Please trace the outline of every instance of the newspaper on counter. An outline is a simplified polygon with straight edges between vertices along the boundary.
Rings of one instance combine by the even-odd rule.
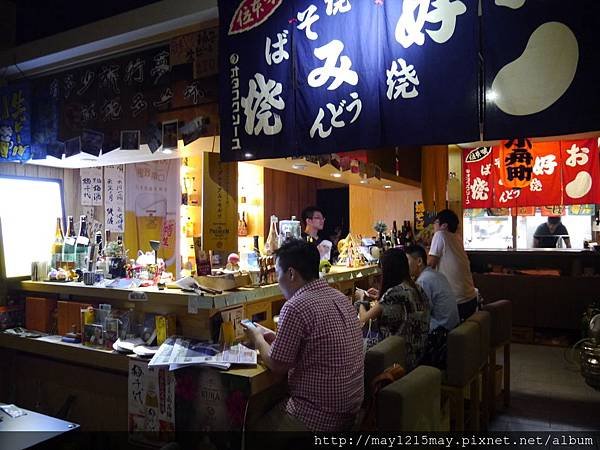
[[[223,349],[221,345],[175,336],[172,336],[165,341],[148,364],[150,367],[155,366],[169,366],[169,370],[173,370],[192,365],[197,365],[228,369],[232,364],[253,365],[257,364],[257,352],[240,344]]]

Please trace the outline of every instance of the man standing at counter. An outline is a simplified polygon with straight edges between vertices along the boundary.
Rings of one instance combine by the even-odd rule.
[[[556,248],[558,239],[563,239],[564,243],[567,248],[572,248],[566,227],[562,224],[560,216],[549,216],[547,219],[547,223],[540,224],[536,229],[534,234],[533,245],[536,248]]]
[[[435,232],[432,241],[427,260],[428,265],[445,275],[456,297],[460,321],[464,321],[477,310],[477,293],[475,289],[470,269],[470,263],[461,239],[456,233],[459,222],[458,216],[452,210],[446,209],[439,212],[436,217],[434,223]]]
[[[315,206],[308,206],[301,212],[301,220],[304,227],[301,238],[316,245],[319,245],[322,239],[318,234],[324,227],[325,219],[323,211],[319,208]]]
[[[346,297],[319,278],[319,254],[315,246],[302,240],[292,240],[285,243],[276,253],[276,269],[280,288],[286,300],[280,314],[277,334],[272,344],[267,343],[260,330],[254,327],[246,327],[246,335],[259,351],[265,365],[273,372],[288,373],[289,400],[275,407],[259,420],[258,427],[265,431],[324,431],[328,432],[350,430],[363,400],[363,378],[364,364],[362,334],[356,312]]]

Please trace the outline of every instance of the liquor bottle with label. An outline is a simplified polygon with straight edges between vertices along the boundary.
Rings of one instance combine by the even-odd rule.
[[[62,227],[62,217],[57,217],[55,233],[55,239],[52,248],[51,263],[51,267],[55,268],[59,267],[62,260],[62,251],[64,243],[64,235]]]
[[[247,236],[248,234],[248,228],[245,216],[245,212],[242,212],[241,218],[239,219],[238,224],[238,236]]]
[[[77,237],[75,253],[76,257],[76,267],[88,270],[86,264],[86,259],[88,255],[88,250],[90,242],[87,226],[87,217],[81,214],[80,219],[79,233]]]
[[[265,251],[266,255],[270,256],[278,249],[278,245],[279,237],[277,231],[277,224],[278,220],[277,216],[273,215],[271,217],[271,221],[269,233],[267,239],[265,243]]]
[[[69,269],[74,268],[75,258],[75,251],[76,237],[74,225],[74,220],[73,216],[68,216],[67,221],[67,227],[65,236],[64,241],[62,258],[65,268]]]

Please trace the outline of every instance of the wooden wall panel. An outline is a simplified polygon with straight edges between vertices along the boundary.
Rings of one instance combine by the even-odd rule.
[[[383,191],[357,186],[349,185],[350,199],[350,231],[354,234],[360,234],[363,236],[376,236],[372,226],[376,221],[381,220],[385,222],[391,230],[393,220],[396,220],[398,228],[400,228],[403,220],[410,220],[412,225],[414,213],[413,208],[415,201],[421,200],[421,193],[419,189],[404,191]]]
[[[310,177],[297,175],[265,168],[264,173],[264,186],[265,192],[264,206],[265,224],[265,236],[268,235],[269,218],[273,213],[280,219],[288,219],[294,214],[300,220],[300,215],[303,209],[307,206],[316,204],[316,193],[320,180]]]

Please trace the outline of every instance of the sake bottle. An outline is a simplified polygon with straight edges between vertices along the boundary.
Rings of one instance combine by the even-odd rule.
[[[279,237],[277,231],[277,225],[278,219],[276,215],[271,215],[271,219],[270,228],[267,239],[265,243],[265,251],[266,255],[270,256],[278,249],[278,245]]]
[[[75,252],[76,236],[74,226],[74,220],[73,216],[68,216],[67,221],[67,227],[65,236],[64,241],[62,258],[63,262],[68,262],[69,264],[65,265],[69,268],[74,268],[75,258]]]
[[[55,232],[55,239],[52,246],[51,267],[55,268],[59,267],[62,260],[62,253],[64,242],[64,235],[62,227],[62,217],[57,217]]]

